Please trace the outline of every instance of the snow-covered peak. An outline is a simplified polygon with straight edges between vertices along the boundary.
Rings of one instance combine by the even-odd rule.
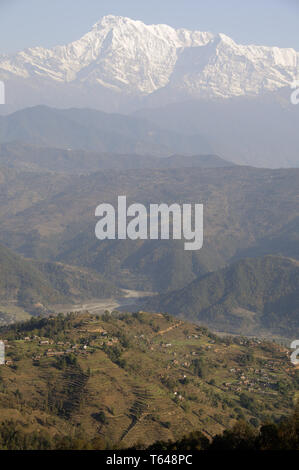
[[[73,84],[78,88],[87,86],[103,88],[131,96],[148,95],[163,88],[163,92],[169,88],[172,94],[176,91],[193,96],[218,96],[227,97],[245,94],[257,94],[263,90],[274,90],[287,85],[299,76],[299,53],[292,49],[285,49],[252,45],[240,45],[224,34],[215,35],[208,32],[175,29],[167,25],[146,25],[141,21],[119,16],[109,15],[102,18],[81,38],[69,44],[48,49],[41,47],[30,48],[11,56],[0,56],[0,79],[7,81],[13,79],[32,81],[45,81],[45,86],[50,83]]]
[[[146,25],[142,22],[138,20],[134,20],[128,17],[119,16],[113,15],[108,15],[104,16],[97,22],[93,25],[92,30],[106,28],[112,28],[125,26],[130,25],[135,25],[144,26]]]

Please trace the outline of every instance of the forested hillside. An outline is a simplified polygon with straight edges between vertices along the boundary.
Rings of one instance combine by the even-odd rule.
[[[223,269],[207,275],[194,281],[183,289],[167,294],[152,298],[146,303],[146,307],[155,311],[159,310],[196,320],[219,331],[224,331],[235,333],[264,335],[268,333],[280,335],[292,338],[299,334],[299,261],[274,255],[264,257],[241,260]]]

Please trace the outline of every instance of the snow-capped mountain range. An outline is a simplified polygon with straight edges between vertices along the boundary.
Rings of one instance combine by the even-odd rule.
[[[51,105],[61,105],[62,95],[58,90],[73,90],[69,93],[81,93],[82,102],[90,89],[100,100],[103,93],[116,96],[139,97],[150,95],[163,90],[163,96],[176,94],[186,97],[227,97],[247,95],[257,95],[264,91],[275,91],[290,84],[299,77],[299,52],[290,48],[286,49],[252,45],[239,45],[226,35],[182,29],[177,30],[167,25],[149,25],[128,18],[109,15],[104,17],[86,34],[80,39],[69,44],[48,49],[41,47],[29,48],[14,55],[0,56],[0,79],[7,83],[10,91],[10,98],[16,101],[29,96],[33,104],[47,102],[43,98],[51,96]]]

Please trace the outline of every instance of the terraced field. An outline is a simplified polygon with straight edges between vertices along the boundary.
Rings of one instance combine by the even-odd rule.
[[[256,426],[267,420],[277,420],[291,412],[298,393],[299,373],[289,361],[289,352],[282,346],[257,339],[218,337],[202,327],[181,321],[167,315],[140,312],[136,314],[124,313],[106,314],[100,317],[85,313],[72,314],[45,319],[36,319],[22,324],[8,326],[0,330],[0,338],[6,341],[6,365],[0,367],[0,422],[11,420],[27,432],[45,432],[52,436],[84,436],[90,439],[101,438],[107,446],[128,447],[140,442],[149,444],[159,439],[176,439],[193,430],[201,430],[208,438],[221,432],[242,418]]]

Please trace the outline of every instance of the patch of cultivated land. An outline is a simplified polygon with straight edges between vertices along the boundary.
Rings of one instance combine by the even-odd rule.
[[[290,362],[288,350],[273,343],[237,337],[229,338],[220,338],[201,327],[181,321],[167,315],[140,312],[135,314],[124,313],[97,315],[85,313],[72,314],[48,319],[38,319],[0,329],[0,337],[6,341],[6,365],[0,368],[0,421],[11,419],[28,432],[42,430],[52,435],[74,435],[79,432],[87,438],[101,437],[111,445],[122,447],[130,446],[139,441],[148,444],[160,439],[176,439],[193,430],[202,430],[208,437],[218,433],[234,424],[235,420],[242,418],[257,425],[269,419],[277,419],[290,412],[296,392],[296,371]]]

